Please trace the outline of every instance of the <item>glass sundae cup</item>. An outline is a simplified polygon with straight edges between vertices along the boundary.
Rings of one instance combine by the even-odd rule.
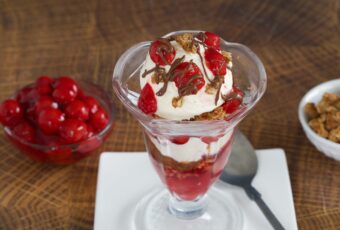
[[[134,217],[134,225],[136,229],[160,230],[181,229],[208,229],[212,230],[227,229],[238,229],[242,227],[242,215],[238,207],[223,197],[222,193],[214,189],[208,190],[218,178],[227,162],[230,153],[234,132],[237,125],[248,113],[264,94],[266,87],[266,75],[263,65],[257,56],[248,48],[240,44],[227,42],[221,39],[221,48],[231,53],[233,58],[233,65],[232,72],[237,85],[244,93],[242,105],[234,112],[222,120],[184,121],[169,120],[155,117],[145,114],[137,106],[140,90],[140,71],[150,46],[151,42],[142,42],[133,46],[123,53],[116,64],[113,75],[113,86],[114,92],[131,114],[139,121],[143,128],[146,146],[152,163],[167,190],[149,192],[137,205]],[[185,33],[197,34],[201,31],[177,31],[164,35],[165,38]]]

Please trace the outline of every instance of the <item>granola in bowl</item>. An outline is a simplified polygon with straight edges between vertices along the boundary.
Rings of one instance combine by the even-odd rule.
[[[308,123],[312,130],[322,137],[326,138],[336,143],[340,143],[340,95],[333,93],[324,93],[321,101],[316,104],[312,103],[307,103],[304,107],[304,111],[308,120]]]

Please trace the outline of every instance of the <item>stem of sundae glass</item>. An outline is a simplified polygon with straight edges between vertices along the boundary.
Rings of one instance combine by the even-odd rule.
[[[188,201],[182,200],[174,195],[170,195],[169,204],[169,212],[178,218],[183,219],[195,219],[203,215],[206,210],[207,206],[207,196],[206,194],[202,196],[193,201]]]

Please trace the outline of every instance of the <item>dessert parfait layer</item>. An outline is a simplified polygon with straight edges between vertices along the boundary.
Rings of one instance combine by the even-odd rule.
[[[241,106],[244,94],[234,83],[232,71],[232,57],[230,52],[221,49],[219,36],[210,32],[203,32],[195,34],[186,33],[166,38],[160,38],[152,42],[145,60],[140,72],[140,80],[141,92],[138,102],[138,106],[142,112],[156,118],[179,121],[225,120]],[[220,174],[228,158],[233,132],[233,128],[219,134],[209,135],[202,129],[202,135],[175,135],[165,136],[146,133],[147,146],[154,164],[164,183],[168,186],[169,190],[180,198],[186,200],[193,200],[204,194]]]
[[[163,183],[166,184],[170,192],[177,197],[183,200],[195,200],[204,195],[208,190],[211,184],[213,184],[221,174],[229,156],[231,148],[232,134],[233,130],[230,132],[225,134],[216,141],[212,140],[214,142],[208,143],[208,137],[206,141],[206,146],[199,149],[197,147],[194,152],[189,146],[178,144],[177,148],[165,138],[160,143],[150,134],[146,134],[146,144],[152,162]],[[173,158],[173,153],[185,156],[193,156],[186,161]],[[190,141],[196,142],[198,138],[196,137],[191,137]],[[216,152],[213,154],[209,153],[215,148]],[[168,150],[165,146],[169,146]]]

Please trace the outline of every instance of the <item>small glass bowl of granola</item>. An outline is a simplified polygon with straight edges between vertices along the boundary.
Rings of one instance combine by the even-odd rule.
[[[316,86],[307,92],[300,102],[298,110],[298,114],[300,122],[307,137],[316,148],[327,156],[339,161],[340,161],[340,79],[335,79]]]

